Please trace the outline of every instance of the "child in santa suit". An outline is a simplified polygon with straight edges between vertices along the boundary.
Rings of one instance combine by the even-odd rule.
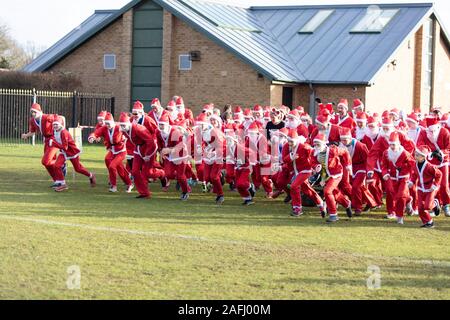
[[[140,125],[145,127],[149,132],[154,137],[158,128],[157,123],[149,116],[144,112],[144,106],[140,101],[136,101],[133,106],[132,113],[132,118],[133,122]]]
[[[41,162],[48,172],[52,178],[54,182],[52,187],[57,187],[59,184],[55,182],[54,161],[55,163],[57,152],[58,154],[58,148],[49,146],[48,141],[53,135],[53,129],[52,124],[57,115],[50,114],[43,114],[40,104],[34,103],[30,109],[31,117],[29,120],[29,132],[25,134],[22,134],[22,139],[25,140],[33,136],[37,133],[39,133],[42,135],[44,144],[44,153]]]
[[[437,197],[437,198],[444,207],[445,216],[450,217],[450,193],[449,180],[450,148],[450,135],[449,131],[441,126],[437,118],[433,117],[426,118],[427,129],[420,132],[417,144],[428,146],[432,151],[430,158],[430,163],[437,166],[442,173],[441,183]]]
[[[325,217],[326,213],[325,204],[316,191],[311,186],[309,183],[309,178],[312,173],[312,168],[311,161],[314,151],[314,149],[306,143],[306,138],[299,136],[295,129],[290,129],[288,135],[289,154],[282,160],[285,162],[291,162],[294,170],[294,176],[290,188],[290,193],[292,200],[292,216],[298,217],[303,214],[301,195],[301,192],[312,200],[319,208],[323,217]]]
[[[423,223],[422,228],[434,228],[434,222],[429,212],[435,208],[435,198],[442,180],[442,172],[435,166],[429,163],[427,160],[431,154],[431,149],[427,146],[420,146],[416,148],[415,155],[416,164],[413,168],[413,171],[411,177],[410,185],[418,184],[418,200],[419,216]]]
[[[224,131],[226,142],[226,155],[225,153],[226,158],[225,163],[226,177],[226,181],[229,185],[230,191],[235,191],[236,187],[235,167],[236,163],[234,155],[234,151],[235,143],[236,136],[233,124],[230,123],[224,126]]]
[[[324,194],[329,216],[326,223],[333,223],[338,221],[337,203],[341,204],[346,210],[347,215],[350,219],[352,216],[351,202],[338,188],[338,187],[343,175],[343,167],[347,167],[351,166],[351,158],[347,150],[338,147],[334,145],[327,146],[327,140],[326,136],[322,134],[318,134],[313,141],[315,152],[312,158],[312,164],[313,170],[321,175],[321,180],[320,184],[324,189]],[[341,158],[343,162],[341,164]]]
[[[120,127],[116,125],[112,114],[107,113],[103,121],[104,125],[96,129],[88,138],[89,143],[93,143],[103,138],[105,144],[108,151],[105,158],[105,163],[109,173],[109,181],[110,187],[109,191],[113,193],[117,193],[117,176],[118,174],[126,186],[126,192],[131,193],[133,186],[129,174],[124,165],[124,161],[126,158],[127,151],[125,145],[126,140],[120,130]]]
[[[190,154],[188,154],[188,148],[182,132],[178,129],[170,125],[169,118],[168,116],[163,116],[159,122],[159,128],[157,135],[158,150],[162,159],[165,175],[170,180],[176,179],[182,191],[181,200],[183,201],[187,201],[189,197],[190,189],[188,185],[186,174],[186,165],[190,158]]]
[[[351,185],[350,189],[353,208],[355,211],[355,216],[361,216],[363,209],[363,204],[366,203],[369,208],[374,208],[378,205],[366,186],[366,164],[368,153],[369,152],[365,144],[352,137],[350,129],[346,128],[341,128],[341,147],[347,149],[347,150],[352,158],[352,166],[348,171],[350,178]]]
[[[136,123],[131,123],[130,119],[126,113],[121,113],[119,123],[120,129],[124,135],[134,146],[134,157],[132,170],[132,174],[136,188],[139,193],[138,199],[147,199],[151,197],[151,192],[148,186],[148,182],[149,178],[161,178],[165,173],[161,170],[154,170],[154,164],[156,157],[157,147],[155,141],[155,139],[145,127]]]
[[[388,211],[387,219],[397,219],[398,224],[403,224],[404,222],[403,218],[407,202],[410,198],[408,183],[410,180],[410,175],[415,162],[410,153],[406,151],[404,147],[400,143],[399,132],[392,132],[389,138],[389,148],[384,152],[381,164],[382,168],[382,175],[383,179],[386,183],[386,193],[393,195],[393,202],[392,207],[394,211]]]
[[[54,164],[54,168],[56,183],[61,184],[55,188],[55,192],[62,192],[68,189],[64,177],[62,167],[67,160],[70,160],[73,166],[75,171],[89,178],[91,186],[95,188],[96,182],[95,175],[87,170],[81,163],[79,157],[81,153],[70,134],[64,127],[62,117],[58,116],[53,120],[53,136],[48,141],[49,146],[59,149],[60,153]]]
[[[356,126],[356,124],[353,118],[349,115],[348,110],[349,112],[348,100],[346,99],[341,99],[337,106],[337,113],[333,119],[332,118],[331,123],[341,127],[345,127],[350,129],[352,132]]]
[[[242,205],[249,206],[254,204],[253,199],[255,195],[255,191],[254,187],[250,182],[251,169],[250,158],[257,155],[253,155],[253,151],[247,148],[243,142],[239,142],[238,137],[234,137],[230,135],[227,140],[233,140],[234,146],[230,146],[230,151],[234,157],[236,165],[235,167],[236,183],[236,187],[240,195],[244,201]]]

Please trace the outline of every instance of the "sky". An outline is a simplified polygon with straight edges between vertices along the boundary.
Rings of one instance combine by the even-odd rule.
[[[0,24],[6,25],[9,29],[10,34],[18,43],[24,47],[32,45],[36,48],[44,49],[51,46],[65,35],[78,26],[96,10],[105,9],[119,9],[131,0],[14,0],[0,0]],[[402,0],[365,0],[361,1],[347,0],[326,0],[322,1],[304,0],[233,0],[229,1],[225,0],[213,0],[216,2],[239,4],[244,6],[253,5],[285,5],[324,4],[361,3],[423,2],[432,2],[430,1]],[[450,33],[450,1],[446,0],[434,0],[439,14],[446,28]]]

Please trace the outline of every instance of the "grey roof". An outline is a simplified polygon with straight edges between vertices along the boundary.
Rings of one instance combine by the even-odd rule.
[[[23,71],[30,72],[35,72],[44,71],[67,53],[76,48],[90,32],[99,26],[109,18],[115,14],[116,10],[98,10],[86,20],[60,40],[41,54],[29,64],[23,68]]]
[[[399,12],[380,34],[355,34],[349,32],[364,16],[369,5],[284,6],[270,6],[245,8],[222,4],[193,0],[152,0],[162,7],[234,54],[271,80],[300,83],[341,84],[370,84],[382,67],[420,26],[425,18],[429,17],[434,11],[432,3],[394,4],[379,4],[381,8],[398,8]],[[134,0],[118,11],[97,12],[83,23],[78,33],[74,30],[64,38],[26,67],[24,71],[43,71],[130,9],[142,1]],[[333,13],[313,34],[301,34],[297,32],[321,9],[334,9]]]

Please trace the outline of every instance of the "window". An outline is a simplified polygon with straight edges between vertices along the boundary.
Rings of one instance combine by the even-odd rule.
[[[299,32],[300,33],[312,33],[317,30],[334,11],[335,10],[320,10],[303,26]]]
[[[368,8],[365,16],[362,19],[351,31],[351,33],[381,33],[382,31],[389,23],[399,11],[398,9],[388,9],[384,10],[379,8],[380,7],[372,6]]]
[[[179,70],[185,71],[187,70],[191,70],[192,68],[192,62],[190,58],[190,55],[187,54],[183,54],[179,56]]]
[[[115,70],[116,68],[116,55],[114,54],[105,54],[104,57],[104,69],[107,70]]]

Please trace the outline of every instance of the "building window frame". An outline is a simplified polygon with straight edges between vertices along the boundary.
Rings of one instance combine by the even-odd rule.
[[[103,66],[104,70],[116,70],[117,68],[117,62],[116,55],[114,54],[104,54],[103,61]],[[108,59],[111,59],[112,57],[112,60],[108,61]],[[111,64],[112,61],[112,66]]]
[[[192,70],[192,62],[190,54],[180,54],[179,57],[179,70],[182,71],[188,71]],[[187,61],[188,63],[189,61],[188,66],[185,65]]]

